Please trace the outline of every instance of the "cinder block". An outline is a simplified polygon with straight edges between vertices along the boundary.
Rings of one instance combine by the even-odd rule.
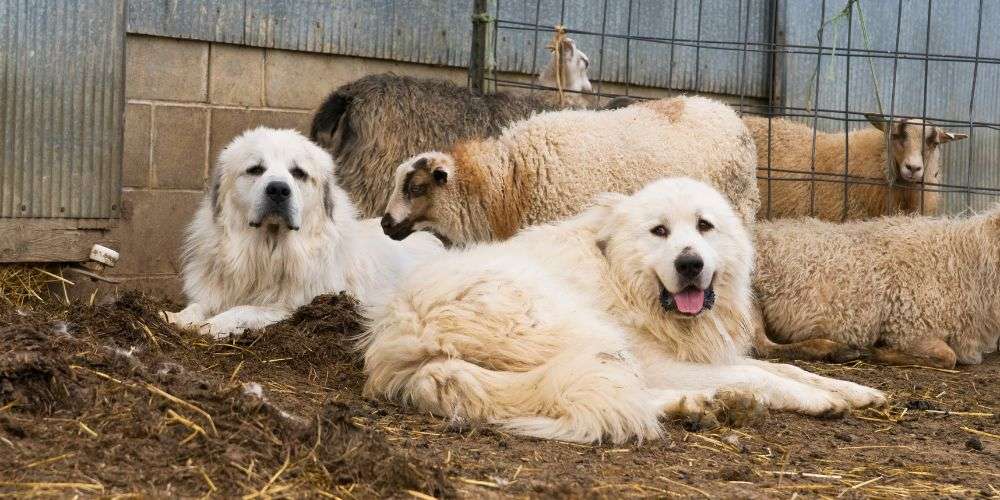
[[[180,256],[184,229],[191,220],[203,196],[200,192],[165,190],[124,190],[123,195],[123,218],[119,226],[112,230],[112,236],[119,242],[120,261],[114,269],[115,274],[128,275],[175,274],[180,272]]]
[[[206,129],[208,125],[208,108],[172,106],[155,106],[153,110],[153,187],[177,189],[203,189],[207,172]]]
[[[123,186],[128,187],[148,187],[149,183],[150,155],[151,105],[129,103],[126,108],[124,131],[123,172]]]
[[[314,110],[331,91],[344,84],[369,74],[388,72],[409,76],[446,79],[464,85],[468,79],[465,69],[441,67],[408,63],[400,63],[381,60],[277,50],[268,50],[266,56],[266,100],[268,106],[275,107]]]
[[[209,69],[209,101],[214,104],[254,106],[263,106],[264,49],[222,44],[212,44]]]
[[[275,128],[293,128],[307,135],[312,115],[308,112],[298,112],[228,109],[213,109],[211,115],[210,150],[210,160],[213,165],[217,160],[219,152],[234,138],[246,130],[260,126],[267,126]]]
[[[199,102],[205,102],[207,98],[208,43],[202,42],[156,37],[129,35],[126,41],[126,94],[127,98]]]

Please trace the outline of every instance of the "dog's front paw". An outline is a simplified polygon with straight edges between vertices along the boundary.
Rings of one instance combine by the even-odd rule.
[[[199,303],[192,303],[179,312],[161,311],[159,313],[160,317],[168,323],[182,329],[197,330],[201,324],[205,321],[206,317],[204,308]]]
[[[246,328],[242,321],[235,315],[229,315],[224,313],[213,317],[197,326],[199,333],[210,337],[216,340],[225,340],[232,336],[242,333]]]
[[[878,407],[886,406],[887,402],[886,396],[882,391],[862,385],[847,381],[838,380],[839,383],[835,389],[835,391],[846,399],[850,403],[853,408]]]

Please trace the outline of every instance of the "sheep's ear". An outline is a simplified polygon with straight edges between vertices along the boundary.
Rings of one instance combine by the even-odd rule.
[[[955,133],[941,130],[937,130],[935,139],[938,144],[944,144],[949,142],[954,141],[960,140],[968,138],[968,134],[962,133]]]
[[[864,116],[868,119],[872,126],[881,131],[886,132],[886,128],[889,121],[882,115],[870,113],[866,113]]]

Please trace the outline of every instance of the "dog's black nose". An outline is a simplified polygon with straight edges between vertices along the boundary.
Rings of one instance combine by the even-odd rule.
[[[685,279],[692,280],[696,278],[702,271],[704,267],[704,262],[700,256],[691,254],[685,254],[678,257],[675,261],[675,268],[679,275]]]
[[[290,186],[286,183],[281,181],[272,181],[265,186],[265,193],[269,199],[276,203],[283,203],[287,201],[291,194]]]
[[[394,224],[394,222],[390,214],[386,213],[381,220],[381,226],[384,231],[391,229]]]

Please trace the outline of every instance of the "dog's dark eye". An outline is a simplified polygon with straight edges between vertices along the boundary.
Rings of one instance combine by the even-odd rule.
[[[661,224],[654,227],[650,230],[651,234],[660,237],[664,237],[664,238],[669,236],[669,230],[665,226]]]
[[[266,169],[260,165],[256,165],[246,170],[246,174],[254,176],[259,176],[263,174]]]
[[[711,223],[703,219],[699,219],[697,225],[698,230],[701,232],[706,232],[712,230],[715,226]]]
[[[295,167],[290,170],[290,172],[294,179],[301,180],[308,178],[308,176],[305,171],[298,167]]]

